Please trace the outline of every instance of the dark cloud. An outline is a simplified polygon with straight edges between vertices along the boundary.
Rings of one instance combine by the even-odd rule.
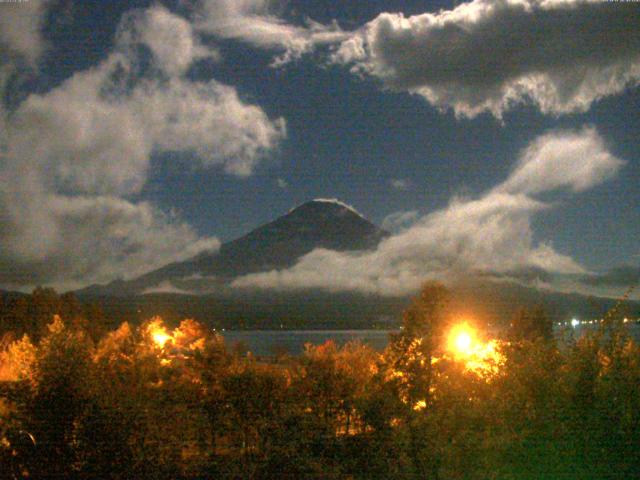
[[[542,268],[531,266],[524,266],[503,272],[495,271],[487,271],[479,273],[479,276],[497,279],[514,280],[526,284],[533,284],[542,283],[549,284],[554,280],[555,276],[554,274]]]
[[[640,283],[640,267],[628,266],[620,266],[622,267],[617,267],[603,274],[598,274],[586,275],[581,278],[582,283],[592,286],[621,287],[630,287]]]
[[[401,13],[383,13],[339,46],[332,61],[353,65],[355,71],[367,73],[382,80],[386,88],[415,92],[437,107],[453,109],[457,114],[471,117],[488,110],[499,117],[514,104],[532,100],[544,113],[559,114],[584,110],[601,97],[619,93],[628,86],[637,84],[640,79],[640,3],[590,2],[579,0],[539,1],[477,0],[461,4],[453,10],[405,18]]]

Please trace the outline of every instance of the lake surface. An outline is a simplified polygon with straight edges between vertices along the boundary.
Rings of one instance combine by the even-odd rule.
[[[358,340],[381,352],[389,342],[389,334],[397,332],[397,330],[267,330],[228,331],[222,333],[229,347],[240,341],[254,354],[261,356],[274,354],[278,352],[286,352],[292,355],[303,353],[306,342],[318,345],[330,340],[340,347],[350,341]],[[596,329],[596,325],[580,325],[576,327],[553,327],[558,338],[564,336],[563,330],[577,338],[588,331]],[[640,324],[630,323],[624,326],[636,342],[640,344]]]
[[[578,338],[586,332],[597,330],[598,326],[596,325],[579,325],[574,327],[558,327],[554,326],[554,333],[556,334],[556,338],[561,338],[567,335],[571,335],[575,338]],[[640,344],[640,324],[634,322],[623,325],[629,335],[636,343]]]
[[[278,351],[285,351],[290,354],[295,355],[302,353],[307,342],[318,346],[328,340],[332,340],[336,345],[341,346],[351,341],[358,340],[379,351],[383,350],[389,342],[389,334],[397,331],[395,330],[270,330],[227,331],[223,332],[226,344],[230,346],[238,342],[243,342],[254,355],[272,355]]]

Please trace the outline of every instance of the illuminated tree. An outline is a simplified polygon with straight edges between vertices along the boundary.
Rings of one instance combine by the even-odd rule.
[[[448,310],[449,292],[443,285],[436,283],[425,283],[418,294],[404,313],[401,332],[393,337],[384,354],[383,370],[391,389],[397,391],[404,410],[396,420],[401,420],[401,429],[407,434],[405,447],[413,469],[412,474],[422,477],[437,478],[437,456],[433,454],[432,443],[436,437],[430,425],[432,413],[433,362],[437,350],[440,346],[445,328],[449,318]],[[378,421],[379,427],[384,423]]]
[[[34,455],[34,438],[28,430],[28,420],[27,403],[31,397],[34,379],[33,371],[37,350],[26,335],[20,340],[11,342],[0,351],[0,471],[10,478],[20,478],[23,472],[28,471],[29,460]]]
[[[448,318],[447,311],[449,292],[445,287],[437,283],[426,283],[404,313],[401,332],[393,338],[385,354],[392,376],[401,386],[406,403],[411,406],[420,401],[428,402],[430,391],[431,382],[432,360],[439,343]]]
[[[16,382],[23,381],[34,382],[34,366],[36,359],[37,350],[27,335],[23,335],[22,339],[9,343],[0,353],[0,381],[9,381]]]
[[[35,478],[52,477],[68,477],[73,475],[76,457],[73,445],[76,421],[80,416],[89,397],[92,383],[91,354],[92,344],[82,332],[75,332],[66,328],[60,317],[55,316],[53,322],[48,325],[46,334],[41,341],[35,366],[35,378],[36,388],[28,406],[30,425],[30,431],[36,439],[37,453],[32,469]]]
[[[340,360],[338,356],[338,350],[332,341],[328,341],[322,345],[314,346],[310,344],[306,344],[303,359],[303,375],[299,386],[302,390],[302,394],[308,402],[308,407],[316,416],[328,434],[335,435],[339,425],[340,414],[351,413],[352,400],[356,387],[356,382]]]

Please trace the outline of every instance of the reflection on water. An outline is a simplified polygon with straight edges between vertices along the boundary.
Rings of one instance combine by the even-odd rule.
[[[296,355],[304,351],[304,343],[321,344],[328,340],[333,340],[339,347],[350,341],[358,340],[381,352],[389,342],[389,334],[397,332],[397,330],[281,330],[270,331],[266,330],[232,331],[226,330],[223,335],[228,346],[241,342],[250,351],[259,356],[285,353]],[[580,325],[575,327],[554,327],[557,338],[566,338],[570,336],[578,337],[586,332],[595,330],[598,325]],[[640,324],[630,323],[624,326],[635,341],[640,344]]]
[[[557,338],[564,338],[571,337],[578,338],[588,332],[596,332],[600,327],[597,323],[592,324],[579,324],[571,326],[554,326],[554,332]],[[640,324],[635,322],[633,323],[630,322],[622,326],[636,343],[640,343]]]

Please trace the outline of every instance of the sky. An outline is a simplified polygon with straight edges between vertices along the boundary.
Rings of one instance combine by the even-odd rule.
[[[451,280],[471,273],[511,279],[546,288],[616,297],[640,278],[640,53],[640,4],[567,0],[476,0],[471,2],[207,0],[81,2],[80,0],[0,2],[0,287],[24,290],[42,284],[64,289],[135,276],[229,241],[313,198],[339,198],[394,234],[375,251],[357,255],[315,250],[290,270],[252,275],[235,280],[235,287],[294,289],[301,286],[395,294],[414,291],[423,279]]]

